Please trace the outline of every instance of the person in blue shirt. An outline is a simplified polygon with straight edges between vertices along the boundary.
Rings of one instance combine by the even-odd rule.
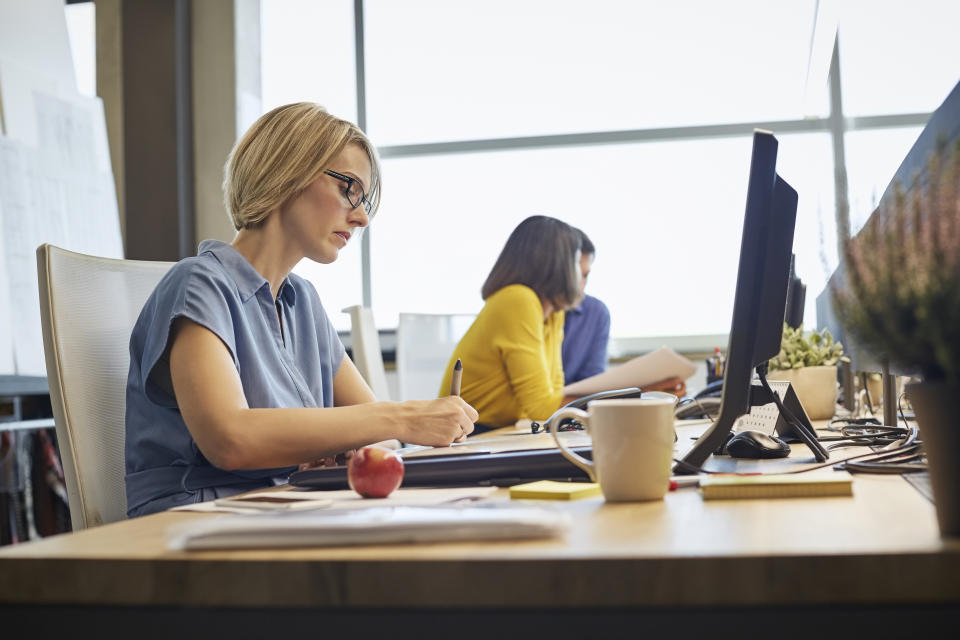
[[[562,347],[562,356],[565,386],[605,371],[607,366],[610,325],[610,314],[605,304],[598,299],[585,293],[585,286],[595,258],[596,248],[584,231],[576,229],[581,241],[580,266],[581,299],[575,307],[566,311]]]
[[[290,271],[303,257],[329,265],[361,233],[375,213],[380,202],[380,165],[374,148],[357,126],[335,117],[313,102],[281,106],[260,117],[236,144],[227,161],[223,186],[225,204],[237,231],[231,243],[207,240],[199,245],[198,255],[176,262],[148,298],[132,331],[126,399],[125,481],[129,517],[283,483],[298,466],[345,457],[360,446],[392,440],[431,446],[445,446],[464,439],[472,430],[478,413],[458,396],[398,403],[378,402],[346,353],[312,285]]]
[[[580,276],[581,298],[574,308],[566,310],[564,325],[564,335],[562,343],[562,358],[565,386],[573,383],[604,372],[607,368],[610,327],[610,312],[602,301],[585,293],[585,288],[596,254],[595,246],[585,232],[577,228],[581,243],[580,262]],[[648,385],[642,388],[646,391],[656,390],[669,392],[682,397],[686,392],[685,381],[679,378],[671,377]]]

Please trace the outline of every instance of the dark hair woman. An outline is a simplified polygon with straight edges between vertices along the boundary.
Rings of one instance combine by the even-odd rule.
[[[485,305],[454,351],[440,393],[445,394],[450,385],[453,364],[459,357],[463,362],[461,397],[479,412],[479,423],[487,428],[512,424],[522,418],[545,420],[560,406],[564,397],[564,378],[561,355],[565,309],[577,303],[581,293],[579,264],[580,254],[580,236],[573,227],[557,219],[546,216],[532,216],[520,223],[510,235],[481,290]]]

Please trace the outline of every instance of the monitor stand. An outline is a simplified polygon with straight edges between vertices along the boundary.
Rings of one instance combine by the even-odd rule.
[[[898,399],[896,391],[896,376],[890,373],[889,365],[885,360],[881,366],[883,397],[883,422],[885,426],[896,427],[898,423],[897,416],[897,409]]]
[[[774,420],[774,428],[770,430],[769,425],[763,430],[771,434],[775,433],[788,442],[802,442],[811,451],[818,462],[825,462],[829,457],[829,453],[819,441],[815,430],[801,404],[791,383],[787,381],[765,381],[765,375],[760,384],[752,383],[750,400],[752,407],[762,407],[771,403],[776,405],[766,419]],[[756,414],[763,421],[766,411],[761,410],[755,413],[751,408],[751,414],[740,420],[748,419]]]

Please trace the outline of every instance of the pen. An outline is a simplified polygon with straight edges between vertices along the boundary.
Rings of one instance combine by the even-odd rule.
[[[459,396],[460,394],[462,371],[462,363],[459,357],[454,366],[453,370],[449,395],[454,396]]]
[[[671,492],[681,488],[690,487],[698,487],[700,478],[697,476],[674,476],[670,478],[669,489]]]

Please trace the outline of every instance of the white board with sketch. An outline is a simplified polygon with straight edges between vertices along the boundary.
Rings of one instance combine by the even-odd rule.
[[[20,45],[12,38],[0,45],[0,261],[0,375],[46,376],[42,342],[35,249],[45,242],[73,251],[115,258],[123,257],[116,195],[110,162],[102,100],[79,94],[74,82],[61,1],[53,0],[25,3],[0,0],[0,19],[5,31],[15,32],[19,22],[31,46]],[[51,57],[50,51],[65,52],[69,76],[64,75],[64,62]],[[47,47],[36,44],[47,39]]]

